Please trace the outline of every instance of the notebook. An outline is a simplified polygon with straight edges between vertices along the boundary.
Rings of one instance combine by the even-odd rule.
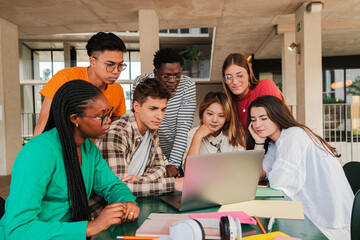
[[[186,211],[203,208],[252,200],[255,198],[258,182],[262,167],[262,162],[265,150],[249,150],[247,151],[221,153],[201,155],[192,155],[187,158],[184,181],[183,190],[182,194],[163,196],[159,198],[166,202],[180,211]]]

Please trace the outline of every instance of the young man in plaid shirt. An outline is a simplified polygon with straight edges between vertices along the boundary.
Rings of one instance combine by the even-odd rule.
[[[110,168],[122,181],[126,183],[135,196],[141,197],[158,195],[176,190],[181,190],[183,178],[166,177],[166,170],[162,152],[160,147],[158,129],[164,117],[167,103],[171,95],[163,83],[156,79],[149,78],[137,85],[133,98],[133,109],[129,116],[120,119],[111,124],[107,135],[102,139],[97,140],[96,144],[99,148],[104,158],[107,162]],[[90,201],[90,205],[93,217],[107,204],[100,196],[95,196]]]

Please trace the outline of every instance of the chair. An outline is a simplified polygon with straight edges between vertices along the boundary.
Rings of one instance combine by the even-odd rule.
[[[5,212],[5,201],[0,195],[0,220],[1,218]]]
[[[351,233],[351,240],[359,240],[360,238],[360,191],[358,191],[355,196],[352,210],[351,221],[350,231]]]
[[[360,188],[360,162],[347,162],[343,167],[343,169],[347,178],[348,181],[355,195]]]

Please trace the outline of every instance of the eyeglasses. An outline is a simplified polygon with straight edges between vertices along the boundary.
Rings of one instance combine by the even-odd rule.
[[[127,66],[124,62],[120,62],[119,64],[111,63],[112,64],[102,62],[97,59],[97,58],[93,56],[93,58],[94,58],[101,63],[105,64],[106,66],[106,71],[109,72],[113,72],[117,66],[117,70],[120,72],[125,70]]]
[[[174,75],[164,75],[159,77],[163,80],[162,81],[166,82],[173,78],[175,81],[179,81],[181,78],[181,74],[178,74]]]
[[[79,113],[81,114],[77,114],[84,117],[88,117],[97,119],[101,120],[101,126],[105,125],[107,122],[110,117],[111,119],[111,117],[113,113],[114,107],[110,107],[108,111],[104,116],[100,117],[91,116],[83,114]]]
[[[233,82],[234,78],[234,76],[229,74],[230,75],[225,75],[224,80],[227,84],[229,84]],[[235,79],[236,78],[241,81],[245,80],[246,79],[246,75],[242,73],[238,73],[235,75]]]

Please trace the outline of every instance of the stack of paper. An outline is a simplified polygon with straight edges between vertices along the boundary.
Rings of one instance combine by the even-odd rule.
[[[301,201],[295,201],[273,200],[254,200],[250,201],[232,204],[224,205],[217,211],[220,212],[243,211],[250,216],[256,216],[265,218],[269,218],[273,216],[278,219],[293,219],[304,220],[303,210]]]

